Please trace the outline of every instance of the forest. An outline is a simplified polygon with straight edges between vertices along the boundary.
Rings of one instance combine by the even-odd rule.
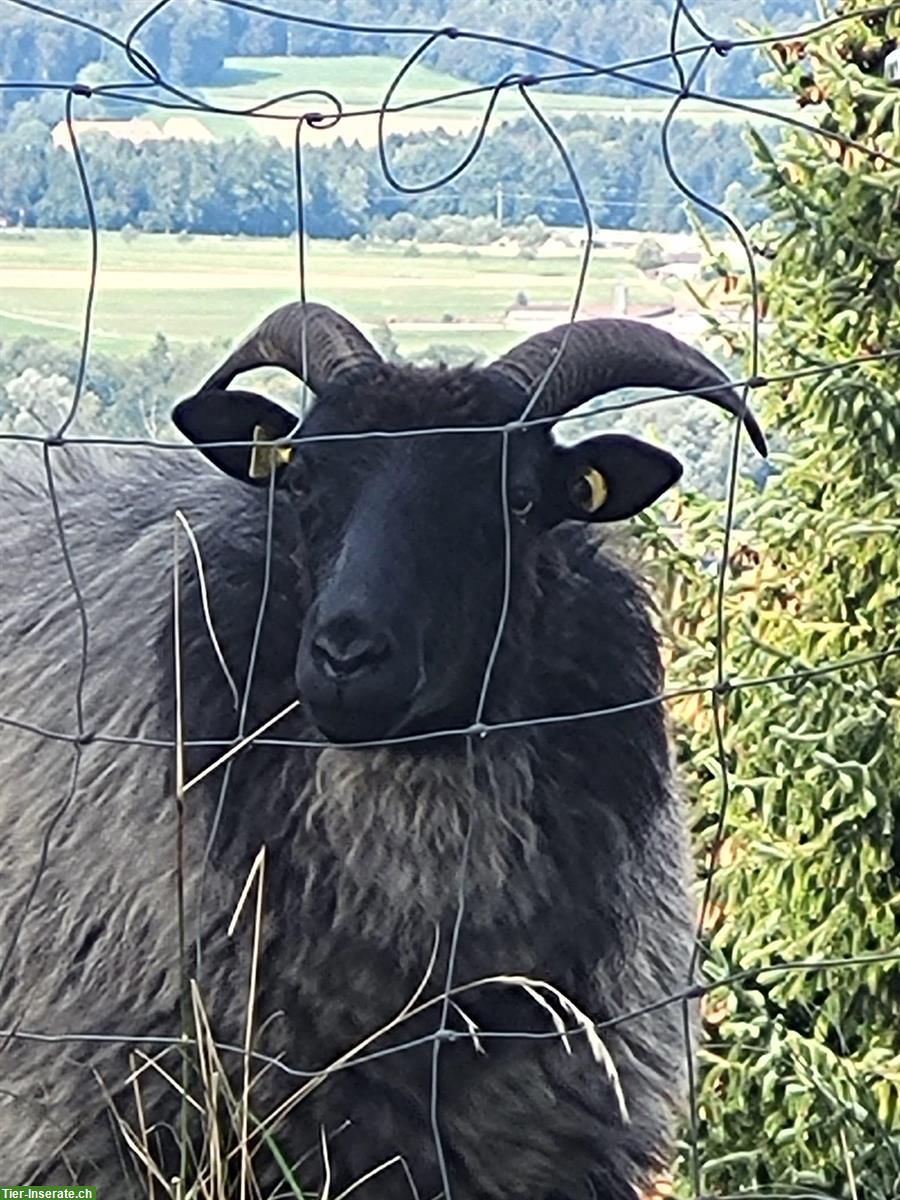
[[[173,232],[287,234],[297,227],[293,154],[275,141],[250,137],[209,144],[172,140],[133,144],[101,133],[80,138],[98,220],[102,228]],[[406,210],[419,220],[442,215],[485,216],[495,213],[497,183],[504,189],[504,219],[514,224],[534,215],[547,225],[579,225],[583,218],[562,160],[549,154],[546,133],[524,117],[487,139],[463,179],[414,198],[392,190],[384,180],[376,151],[356,143],[310,148],[305,155],[305,214],[309,235],[341,238],[372,233],[383,220]],[[688,227],[684,204],[665,171],[657,122],[583,116],[557,121],[589,201],[594,223],[607,227],[678,231]],[[0,135],[0,213],[11,226],[84,227],[89,219],[70,151],[52,146],[49,127],[27,111]],[[765,209],[752,195],[755,178],[751,153],[737,124],[718,123],[701,129],[690,121],[678,121],[671,132],[672,156],[688,187],[715,203],[725,202],[744,219],[761,216]],[[388,150],[395,171],[405,182],[419,185],[440,177],[466,153],[468,135],[424,134],[389,139]],[[701,137],[709,152],[698,156],[694,148]]]
[[[410,54],[428,30],[450,27],[504,36],[596,63],[611,64],[640,58],[666,47],[672,10],[671,0],[604,0],[602,20],[587,20],[596,10],[595,0],[556,0],[552,5],[514,0],[398,0],[388,8],[377,0],[334,0],[314,5],[307,0],[281,0],[271,7],[307,20],[291,21],[258,13],[236,0],[183,0],[162,8],[141,29],[134,43],[168,79],[181,84],[211,83],[228,55],[286,55]],[[72,27],[9,0],[3,0],[4,39],[0,43],[0,79],[73,81],[84,66],[99,59],[110,60],[128,78],[125,56],[89,29]],[[567,64],[532,49],[493,44],[488,54],[482,42],[461,37],[439,39],[424,61],[478,82],[490,82],[511,71],[541,73],[567,70]],[[736,21],[788,31],[799,28],[816,16],[813,0],[704,0],[691,6],[691,15],[719,39],[739,36]],[[759,78],[761,64],[751,53],[712,55],[697,86],[730,96],[756,96],[766,92]],[[122,38],[150,6],[145,0],[119,0],[113,16],[108,0],[53,0],[52,9],[100,26]],[[641,79],[671,81],[671,68],[666,64],[651,64],[639,70]],[[635,94],[639,84],[606,76],[603,90],[613,94]],[[384,28],[388,13],[391,28],[419,31],[405,34],[331,28],[330,22]],[[696,44],[699,35],[684,21],[686,43]],[[576,79],[558,86],[585,87],[591,83]]]
[[[391,28],[411,27],[417,37],[384,31],[385,8],[374,0],[333,0],[314,9],[300,0],[285,0],[278,10],[301,19],[268,16],[237,0],[183,0],[160,8],[137,32],[135,45],[169,81],[192,88],[220,79],[225,56],[409,54],[426,28],[476,29],[607,65],[666,48],[672,7],[667,0],[608,0],[601,20],[586,21],[590,0],[562,0],[552,6],[508,0],[400,0],[391,11]],[[89,179],[102,228],[181,232],[284,234],[296,225],[292,156],[273,141],[251,138],[208,145],[173,141],[138,145],[93,136],[83,138]],[[580,224],[583,218],[565,169],[534,122],[522,120],[488,138],[462,183],[410,198],[388,188],[374,151],[354,144],[308,150],[306,164],[308,230],[312,236],[367,236],[399,211],[419,220],[448,215],[493,215],[498,182],[505,191],[504,212],[510,223],[534,216],[550,226]],[[608,227],[679,231],[688,227],[684,206],[664,167],[658,121],[583,115],[557,121],[587,195],[594,223]],[[123,0],[112,8],[103,0],[59,0],[54,8],[83,22],[74,26],[11,0],[4,0],[0,81],[67,82],[87,78],[135,83],[136,73],[110,35],[122,39],[148,8],[143,0]],[[48,132],[63,114],[59,92],[0,87],[0,218],[10,225],[73,227],[86,224],[85,204],[68,150],[53,149]],[[765,208],[753,195],[755,178],[751,154],[736,123],[703,128],[681,118],[671,130],[672,157],[688,188],[749,222],[763,215]],[[524,48],[458,37],[438,39],[422,61],[476,82],[494,81],[510,71],[566,72],[568,64]],[[700,27],[722,38],[738,35],[738,20],[789,31],[815,16],[810,0],[720,0],[690,7]],[[423,132],[388,147],[398,175],[415,186],[441,176],[466,153],[468,137]],[[710,56],[694,87],[721,95],[751,97],[766,93],[759,56],[737,51]],[[673,82],[671,63],[641,66],[640,80]],[[603,93],[633,95],[639,84],[604,75]],[[554,81],[554,89],[601,86],[583,78]],[[140,106],[119,104],[118,116],[139,115]],[[700,137],[710,153],[693,153]],[[147,99],[162,98],[158,89],[149,89]],[[700,36],[685,23],[691,41]],[[355,29],[332,28],[343,21]]]

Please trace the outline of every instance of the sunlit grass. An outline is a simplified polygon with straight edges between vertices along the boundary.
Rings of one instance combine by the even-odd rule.
[[[531,303],[569,304],[574,293],[579,265],[578,257],[541,258],[495,257],[449,246],[412,257],[394,245],[358,247],[345,242],[314,240],[309,247],[307,282],[309,298],[330,303],[366,328],[388,320],[401,352],[415,351],[433,343],[471,346],[492,354],[512,344],[521,334],[501,327],[504,314],[523,292]],[[100,267],[93,323],[93,344],[106,352],[127,354],[146,347],[158,331],[179,343],[224,339],[230,341],[269,310],[299,295],[296,247],[293,239],[195,236],[187,240],[164,234],[141,234],[129,242],[116,232],[101,233]],[[90,258],[87,232],[38,230],[29,238],[0,237],[0,337],[32,335],[70,344],[80,337]],[[611,305],[616,284],[627,280],[632,301],[653,304],[671,301],[673,287],[644,277],[625,252],[595,256],[585,290],[586,304]]]

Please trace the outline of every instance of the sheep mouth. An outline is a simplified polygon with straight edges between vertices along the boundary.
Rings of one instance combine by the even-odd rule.
[[[394,739],[401,739],[409,734],[408,725],[410,714],[410,706],[406,706],[399,711],[387,712],[383,709],[353,709],[342,706],[318,706],[311,706],[311,715],[321,735],[329,743],[345,746],[354,745],[366,746]]]

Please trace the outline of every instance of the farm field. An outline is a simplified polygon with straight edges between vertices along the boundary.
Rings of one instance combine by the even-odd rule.
[[[452,247],[433,248],[413,257],[394,245],[351,246],[348,242],[314,240],[308,250],[308,286],[310,298],[328,302],[367,328],[387,320],[401,352],[410,353],[431,344],[473,346],[490,353],[504,350],[522,334],[499,326],[505,312],[523,292],[531,303],[570,303],[580,265],[577,256],[529,259],[472,254]],[[178,343],[234,338],[273,307],[298,296],[297,244],[291,239],[196,236],[186,241],[171,235],[143,233],[126,242],[119,233],[102,233],[91,344],[105,352],[127,354],[146,349],[157,332]],[[90,243],[85,231],[37,230],[25,238],[0,235],[0,337],[35,336],[69,343],[79,340],[89,275]],[[646,279],[625,249],[599,253],[593,258],[584,296],[586,304],[611,305],[616,284],[627,281],[632,302],[661,305],[684,293],[679,286]]]
[[[197,90],[207,103],[233,110],[249,110],[289,93],[320,88],[337,96],[348,116],[330,130],[307,130],[305,135],[312,143],[329,141],[339,137],[371,146],[377,139],[377,110],[403,60],[384,56],[347,56],[343,57],[235,57],[226,59],[216,84]],[[451,133],[472,132],[480,123],[489,95],[468,81],[417,63],[406,75],[392,100],[392,106],[415,106],[387,116],[385,132],[408,134],[442,128]],[[671,104],[671,97],[652,93],[629,99],[600,95],[553,92],[541,86],[535,91],[547,116],[598,115],[661,120]],[[244,116],[197,113],[196,117],[218,137],[243,136],[250,132],[291,142],[295,130],[292,121],[261,115],[249,120]],[[688,100],[678,107],[680,116],[705,124],[723,120],[762,125],[771,119],[702,100]],[[326,98],[312,95],[279,102],[265,111],[283,118],[314,110],[331,111]],[[514,88],[502,92],[494,111],[493,124],[527,115],[528,110]],[[775,97],[759,104],[773,113],[796,111],[790,101]],[[421,103],[443,94],[474,90],[477,94],[453,97],[427,106]],[[147,113],[162,123],[171,113],[150,108]]]

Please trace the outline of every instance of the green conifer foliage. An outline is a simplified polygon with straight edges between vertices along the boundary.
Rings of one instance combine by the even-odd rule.
[[[754,975],[707,997],[698,1099],[700,1184],[703,1194],[896,1200],[900,1193],[900,677],[900,87],[884,81],[884,59],[900,38],[900,11],[844,0],[842,12],[857,14],[799,43],[769,48],[774,69],[799,102],[798,116],[859,145],[793,131],[772,148],[753,135],[772,217],[751,235],[760,255],[761,372],[768,377],[808,372],[752,391],[753,403],[790,446],[764,488],[741,481],[724,581],[725,671],[734,685],[717,700],[727,772],[723,781],[709,694],[675,702],[684,776],[696,804],[695,840],[715,868],[706,920],[705,980],[800,960],[809,967]],[[664,549],[659,531],[646,533],[658,545],[671,595],[672,685],[716,680],[716,559],[725,552],[721,506],[688,497],[678,518],[677,548]],[[747,340],[718,324],[719,345],[748,364]],[[694,1196],[690,1151],[685,1151],[678,1194]],[[721,843],[717,835],[723,797],[728,802]]]

